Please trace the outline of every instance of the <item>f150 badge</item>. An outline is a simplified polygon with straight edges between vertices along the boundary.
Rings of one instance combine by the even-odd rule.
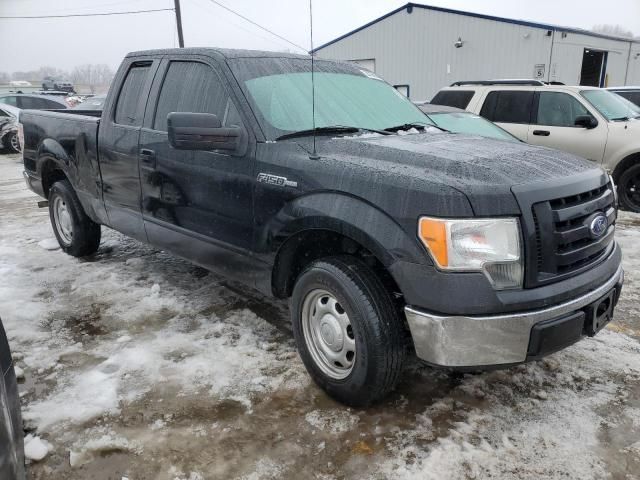
[[[264,173],[259,173],[257,179],[258,183],[264,183],[270,185],[286,187],[297,187],[298,183],[294,181],[290,181],[285,177]]]

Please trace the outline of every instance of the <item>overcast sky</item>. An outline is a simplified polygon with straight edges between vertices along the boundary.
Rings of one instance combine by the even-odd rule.
[[[174,13],[169,11],[136,15],[80,18],[26,19],[0,19],[0,71],[9,72],[34,69],[44,65],[65,69],[88,63],[106,63],[115,69],[126,52],[136,50],[177,46]],[[599,0],[430,0],[427,4],[493,15],[589,29],[596,24],[620,25],[640,36],[640,0],[617,0],[606,2]],[[294,47],[262,31],[227,12],[209,0],[181,0],[185,41],[185,46],[212,46],[297,51]],[[407,0],[314,0],[314,33],[316,46],[332,39],[405,4]],[[308,1],[304,0],[218,0],[299,45],[309,47]],[[0,0],[0,16],[39,15],[54,15],[164,8],[173,8],[173,0],[56,0]]]

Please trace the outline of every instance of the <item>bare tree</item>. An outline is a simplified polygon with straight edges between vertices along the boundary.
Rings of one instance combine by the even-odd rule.
[[[96,87],[109,85],[113,78],[114,74],[113,70],[107,64],[85,64],[74,68],[70,75],[71,80],[76,84],[80,84],[88,86],[91,92],[95,93]]]
[[[618,37],[629,38],[634,38],[635,36],[633,32],[622,26],[618,25],[601,24],[599,25],[595,25],[591,30],[595,32]]]
[[[33,73],[29,72],[33,79],[42,79],[49,76],[56,78],[62,78],[66,77],[66,71],[62,70],[55,67],[47,66],[43,66]]]

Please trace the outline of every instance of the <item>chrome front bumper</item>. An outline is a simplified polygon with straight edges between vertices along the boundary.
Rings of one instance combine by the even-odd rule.
[[[425,361],[435,365],[453,367],[492,366],[496,365],[520,363],[526,360],[532,326],[540,322],[555,319],[579,310],[598,300],[623,281],[624,275],[621,265],[614,275],[598,288],[582,296],[565,303],[539,310],[492,316],[441,316],[405,307],[405,313],[413,339],[417,356]]]

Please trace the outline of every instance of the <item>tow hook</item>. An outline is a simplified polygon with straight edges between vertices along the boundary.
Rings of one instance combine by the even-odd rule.
[[[38,201],[37,204],[39,208],[48,208],[49,204],[47,200],[42,200],[44,201]]]

